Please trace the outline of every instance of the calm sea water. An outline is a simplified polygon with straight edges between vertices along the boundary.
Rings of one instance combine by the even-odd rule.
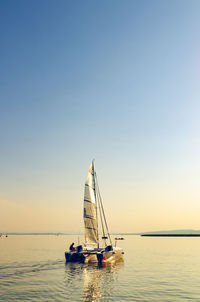
[[[125,240],[118,243],[123,247],[125,252],[124,261],[99,268],[95,265],[87,265],[75,263],[71,263],[65,264],[64,255],[64,251],[77,236],[71,235],[67,236],[62,235],[60,236],[10,236],[7,238],[0,238],[0,301],[109,301],[170,301],[200,301],[200,238],[160,238],[132,236],[125,236]]]

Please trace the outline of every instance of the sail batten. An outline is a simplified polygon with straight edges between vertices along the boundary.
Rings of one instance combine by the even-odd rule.
[[[93,163],[92,163],[88,171],[85,183],[84,202],[84,214],[83,212],[85,231],[85,242],[88,244],[97,244],[98,242],[98,238],[97,219],[96,202],[95,189],[94,172],[94,168]]]

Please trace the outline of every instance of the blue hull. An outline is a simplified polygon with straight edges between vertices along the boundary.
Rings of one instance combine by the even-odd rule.
[[[66,263],[69,262],[74,262],[85,263],[85,260],[88,255],[89,254],[85,254],[85,255],[82,253],[77,252],[73,253],[69,252],[65,252],[65,255]],[[91,255],[95,255],[96,259],[96,261],[100,264],[102,263],[103,259],[103,254],[97,253],[90,253],[92,254],[88,253]]]
[[[66,262],[77,262],[84,263],[85,261],[85,256],[81,253],[76,252],[76,253],[65,252],[65,256]]]

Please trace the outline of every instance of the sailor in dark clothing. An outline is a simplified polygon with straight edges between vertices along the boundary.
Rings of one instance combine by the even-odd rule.
[[[74,244],[75,243],[72,243],[69,248],[71,252],[72,251],[75,251]]]

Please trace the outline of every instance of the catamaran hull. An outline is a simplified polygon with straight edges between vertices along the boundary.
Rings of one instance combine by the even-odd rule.
[[[66,252],[65,253],[66,264],[68,262],[75,262],[84,263],[85,261],[85,257],[82,253],[74,252],[76,253]]]
[[[113,262],[122,259],[123,257],[124,252],[123,251],[121,248],[115,248],[111,251],[105,252],[106,251],[96,252],[65,252],[65,255],[66,263],[69,262],[89,263],[91,263],[98,262],[99,264],[104,263]]]
[[[114,251],[111,251],[103,253],[103,258],[102,262],[104,263],[108,262],[112,262],[122,259],[123,257],[124,252],[123,252],[122,248],[117,248],[117,247],[112,250]]]

